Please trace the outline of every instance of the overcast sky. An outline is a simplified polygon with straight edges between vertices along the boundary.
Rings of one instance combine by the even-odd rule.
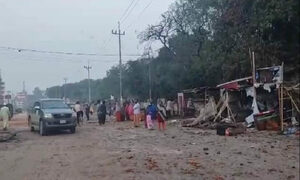
[[[111,35],[111,30],[117,28],[117,23],[122,16],[121,23],[121,29],[126,31],[126,35],[122,37],[122,52],[124,55],[133,54],[142,54],[144,49],[137,38],[137,34],[145,29],[148,24],[152,24],[158,22],[161,14],[167,10],[169,5],[176,0],[0,0],[0,47],[13,47],[39,50],[72,52],[77,53],[118,54],[118,41],[117,36]],[[0,48],[0,66],[2,77],[6,84],[6,89],[15,93],[22,90],[22,82],[25,81],[27,91],[31,93],[34,87],[39,87],[43,89],[51,86],[63,84],[63,78],[68,78],[68,82],[77,82],[86,78],[87,73],[83,66],[89,62],[92,67],[91,76],[94,80],[106,76],[106,71],[112,66],[118,64],[118,56],[111,57],[105,56],[85,56],[63,55],[39,53],[2,49]],[[123,14],[132,2],[132,11],[126,11],[131,13]],[[136,58],[123,56],[124,62]],[[154,49],[159,47],[155,45]]]

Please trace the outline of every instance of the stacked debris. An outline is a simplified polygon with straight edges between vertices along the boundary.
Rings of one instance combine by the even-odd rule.
[[[215,123],[212,121],[215,117],[218,111],[217,111],[219,104],[217,106],[213,97],[209,97],[209,101],[205,105],[203,108],[201,108],[199,116],[196,118],[187,119],[182,121],[182,126],[185,127],[196,127],[201,128],[214,129],[215,127]]]
[[[219,97],[219,90],[218,88],[206,87],[199,87],[201,88],[188,89],[184,90],[180,93],[178,93],[178,105],[179,113],[183,118],[192,117],[198,117],[200,114],[205,105],[208,101],[208,97],[214,97],[214,99],[218,101]]]
[[[252,77],[248,77],[235,80],[221,84],[216,87],[220,89],[219,101],[216,105],[215,96],[205,95],[204,105],[200,107],[199,114],[196,118],[187,119],[182,121],[182,127],[195,127],[209,129],[214,129],[218,127],[229,130],[231,126],[234,132],[238,123],[242,123],[250,127],[255,125],[258,130],[279,130],[284,131],[293,130],[296,125],[299,130],[299,107],[300,103],[299,98],[299,84],[295,85],[289,85],[283,83],[283,65],[270,67],[260,68],[255,71],[255,79]],[[239,129],[243,132],[243,127]]]

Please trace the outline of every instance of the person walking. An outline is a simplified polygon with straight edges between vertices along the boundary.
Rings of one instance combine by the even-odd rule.
[[[174,116],[178,116],[179,112],[178,114],[178,104],[176,100],[175,100],[173,104],[173,106]]]
[[[89,112],[91,116],[93,116],[94,110],[94,103],[93,101],[90,105],[90,107]]]
[[[167,112],[167,117],[170,118],[173,114],[173,104],[171,100],[170,99],[167,101],[166,114]]]
[[[3,129],[4,131],[8,130],[9,126],[9,122],[11,115],[10,111],[7,105],[4,105],[0,110],[0,120],[4,121],[3,122]]]
[[[153,129],[154,127],[155,122],[157,118],[157,108],[151,101],[150,104],[147,108],[147,119],[146,117],[147,124],[147,128],[149,129]]]
[[[102,103],[98,108],[97,112],[98,116],[99,125],[104,125],[105,123],[107,111],[105,103],[105,101],[102,101]]]
[[[77,119],[77,123],[80,127],[80,122],[83,117],[83,113],[82,108],[79,101],[77,101],[74,107],[74,111],[76,112]]]
[[[130,101],[129,103],[128,110],[129,118],[132,122],[134,119],[134,112],[133,107],[134,105],[132,101]]]
[[[98,122],[100,122],[100,115],[98,111],[101,105],[101,101],[99,100],[97,100],[96,105],[96,110],[97,114]]]
[[[157,117],[159,130],[165,130],[166,128],[166,124],[165,122],[167,117],[166,116],[166,110],[162,103],[163,102],[160,102],[157,107],[158,107],[158,113]]]
[[[129,119],[129,110],[128,112],[129,106],[129,102],[128,101],[124,102],[126,103],[125,108],[125,120],[128,121]]]
[[[134,112],[134,127],[139,127],[140,123],[140,117],[141,107],[138,101],[137,99],[133,108]]]
[[[116,102],[115,109],[115,113],[116,119],[119,123],[122,119],[121,108],[119,102]]]
[[[84,107],[86,117],[87,119],[88,122],[90,118],[90,108],[89,104],[85,104],[85,109]]]

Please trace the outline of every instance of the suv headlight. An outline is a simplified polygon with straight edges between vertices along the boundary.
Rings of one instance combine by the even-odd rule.
[[[44,118],[52,118],[53,117],[52,114],[49,113],[45,113],[44,116]]]

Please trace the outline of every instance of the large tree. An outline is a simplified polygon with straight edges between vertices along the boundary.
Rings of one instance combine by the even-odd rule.
[[[129,62],[122,67],[123,77],[123,97],[129,97],[148,98],[149,84],[148,73],[151,66],[152,84],[153,97],[163,97],[176,96],[176,92],[189,88],[193,88],[201,86],[213,86],[226,81],[251,75],[251,64],[249,50],[255,52],[257,67],[265,67],[285,63],[285,80],[299,82],[299,27],[299,10],[299,0],[178,0],[162,15],[160,21],[156,24],[149,25],[143,32],[138,35],[142,43],[151,44],[152,40],[160,42],[162,46],[158,52],[158,56],[154,58],[142,58],[138,60]],[[102,98],[108,98],[111,94],[119,98],[119,66],[111,68],[104,79],[92,81],[93,99]],[[71,97],[86,99],[87,91],[84,81],[74,84],[70,84]],[[49,89],[49,95],[61,91],[61,86],[55,89]]]

